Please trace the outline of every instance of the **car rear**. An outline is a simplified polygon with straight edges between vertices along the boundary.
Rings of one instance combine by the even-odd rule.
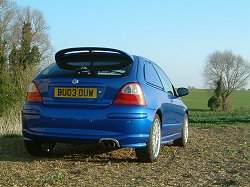
[[[41,142],[45,142],[88,143],[101,143],[106,146],[129,147],[145,147],[148,139],[151,126],[155,111],[148,108],[145,99],[142,87],[137,79],[138,58],[135,56],[131,56],[121,51],[112,49],[102,48],[72,48],[59,51],[56,55],[56,63],[52,64],[37,75],[31,83],[28,89],[27,97],[22,110],[23,135],[26,142],[36,141]]]

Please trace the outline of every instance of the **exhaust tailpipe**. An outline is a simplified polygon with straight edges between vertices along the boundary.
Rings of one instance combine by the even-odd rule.
[[[117,140],[109,138],[103,138],[102,140],[101,138],[99,142],[102,146],[106,147],[110,147],[115,148],[116,147],[120,147],[119,142]]]

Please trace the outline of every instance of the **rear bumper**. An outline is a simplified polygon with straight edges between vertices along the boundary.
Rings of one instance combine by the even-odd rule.
[[[25,103],[22,112],[23,135],[25,140],[32,140],[34,139],[68,143],[83,143],[81,144],[98,143],[102,139],[113,139],[119,142],[120,147],[145,147],[148,139],[153,119],[154,119],[155,111],[147,108],[146,106],[110,106],[106,108],[98,109],[74,108],[57,108],[47,107],[42,104],[38,103],[33,104]]]

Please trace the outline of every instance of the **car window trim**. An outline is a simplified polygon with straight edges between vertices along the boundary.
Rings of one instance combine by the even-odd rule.
[[[161,80],[155,68],[152,63],[146,60],[144,62],[143,69],[144,79],[147,85],[151,86],[160,90],[164,91],[164,88]],[[161,83],[162,87],[156,85],[147,81],[146,79],[145,72],[145,68],[147,62],[148,64],[149,62],[150,66],[151,64],[154,69]]]
[[[162,71],[164,74],[168,79],[171,84],[173,92],[174,93],[170,94],[169,91],[166,91],[164,85],[163,87],[163,91],[168,94],[173,96],[177,96],[176,93],[175,89],[171,81],[163,70],[155,63],[153,62],[150,64],[152,64],[156,72],[159,77],[160,80],[163,86],[163,82],[156,68],[155,67],[155,66],[159,68],[161,70],[162,70]]]

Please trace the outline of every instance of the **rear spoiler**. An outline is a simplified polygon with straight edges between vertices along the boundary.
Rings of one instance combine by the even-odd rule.
[[[113,60],[118,60],[124,62],[125,64],[129,64],[133,62],[134,60],[133,56],[128,54],[127,53],[120,50],[110,48],[94,47],[79,47],[75,48],[69,48],[58,51],[55,55],[55,60],[57,64],[60,68],[67,69],[73,69],[77,67],[77,66],[72,65],[72,63],[77,62],[103,62]]]

